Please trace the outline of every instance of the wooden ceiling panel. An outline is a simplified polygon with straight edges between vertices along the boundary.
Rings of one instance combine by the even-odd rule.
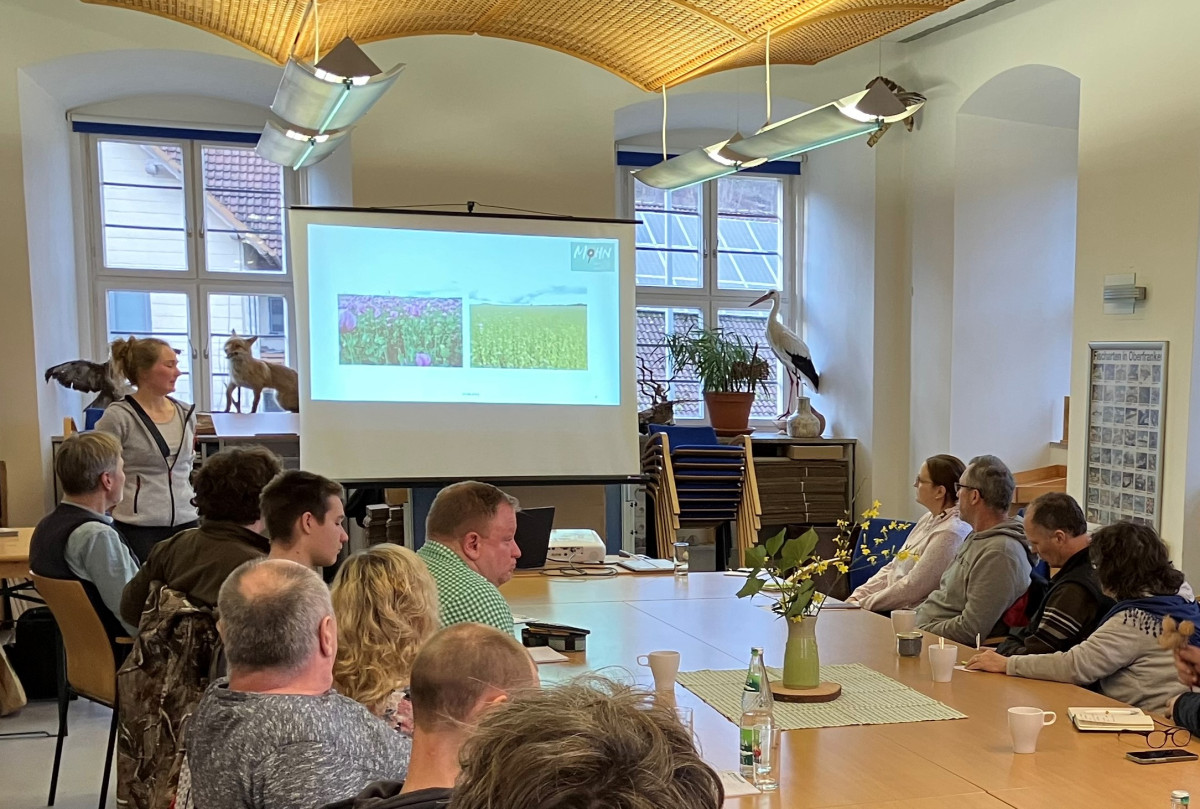
[[[710,73],[764,62],[764,35],[770,30],[772,63],[811,65],[953,5],[961,0],[320,0],[319,7],[322,52],[346,35],[361,43],[406,36],[434,34],[476,34],[512,39],[552,48],[596,64],[642,88],[652,91]],[[311,58],[316,41],[312,15],[306,15],[310,0],[81,0],[87,3],[140,11],[172,19],[209,31],[282,64],[292,52]]]

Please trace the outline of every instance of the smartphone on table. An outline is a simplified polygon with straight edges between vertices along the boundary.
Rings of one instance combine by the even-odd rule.
[[[1126,758],[1140,764],[1153,764],[1183,761],[1196,761],[1200,756],[1186,749],[1162,749],[1156,750],[1133,751],[1126,753]]]

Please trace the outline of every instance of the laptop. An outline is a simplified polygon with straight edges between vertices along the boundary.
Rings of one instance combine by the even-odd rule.
[[[517,561],[516,568],[521,569],[543,568],[546,560],[555,511],[554,507],[537,508],[523,509],[517,512],[517,525],[515,540],[521,551],[521,556]]]

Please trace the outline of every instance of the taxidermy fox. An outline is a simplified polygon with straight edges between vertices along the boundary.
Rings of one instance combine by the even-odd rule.
[[[263,389],[273,388],[279,405],[288,411],[295,412],[299,411],[298,377],[296,371],[281,364],[270,363],[252,356],[251,348],[258,337],[240,338],[235,331],[225,344],[224,349],[230,364],[230,381],[227,386],[225,412],[229,412],[233,404],[234,390],[243,387],[253,390],[254,396],[251,413],[257,412]],[[240,392],[236,411],[241,412]]]

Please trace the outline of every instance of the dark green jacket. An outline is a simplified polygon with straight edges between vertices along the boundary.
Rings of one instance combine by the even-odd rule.
[[[215,608],[220,586],[231,572],[244,562],[267,555],[269,548],[268,539],[244,527],[229,522],[202,520],[199,527],[185,530],[154,546],[148,559],[124,590],[121,602],[121,617],[133,626],[138,626],[153,582],[159,582],[184,594],[194,605]]]

